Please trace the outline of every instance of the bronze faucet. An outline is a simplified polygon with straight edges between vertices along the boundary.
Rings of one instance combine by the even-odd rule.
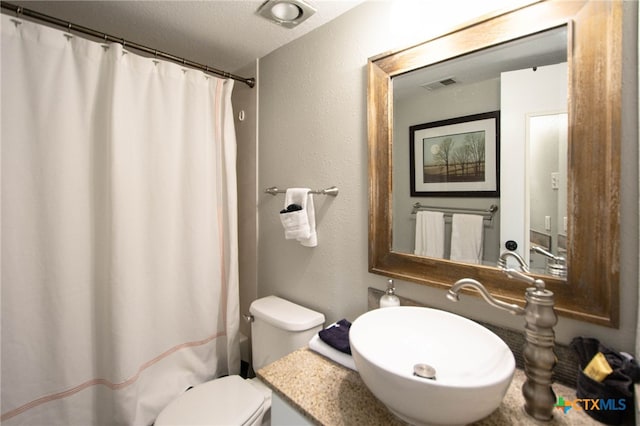
[[[557,322],[557,317],[554,310],[554,294],[545,288],[544,281],[529,276],[513,269],[502,269],[509,277],[523,281],[533,286],[526,289],[525,294],[525,307],[506,303],[495,299],[480,282],[469,278],[465,278],[458,281],[448,290],[447,298],[452,301],[459,301],[459,293],[462,288],[468,287],[476,289],[490,305],[507,311],[515,315],[524,315],[526,323],[525,328],[525,336],[524,355],[526,380],[522,388],[523,395],[525,400],[525,411],[537,420],[548,421],[552,419],[554,407],[556,403],[556,396],[551,386],[553,369],[556,363],[556,356],[554,352],[555,336],[553,328]]]

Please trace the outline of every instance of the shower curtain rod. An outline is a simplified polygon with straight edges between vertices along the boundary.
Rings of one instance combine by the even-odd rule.
[[[246,78],[205,65],[201,64],[154,49],[120,38],[112,36],[102,32],[78,25],[47,15],[3,1],[0,1],[1,8],[9,10],[15,13],[18,17],[22,15],[49,23],[68,30],[92,36],[110,42],[120,43],[123,47],[138,50],[170,61],[201,70],[208,73],[242,82],[252,88],[255,86],[255,78]]]

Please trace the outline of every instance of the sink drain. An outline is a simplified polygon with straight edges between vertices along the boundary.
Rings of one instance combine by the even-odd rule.
[[[414,366],[414,375],[423,378],[434,380],[436,379],[436,372],[435,368],[427,364],[420,363],[415,365]]]

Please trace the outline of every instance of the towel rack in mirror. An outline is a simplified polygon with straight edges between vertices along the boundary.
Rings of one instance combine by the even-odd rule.
[[[329,195],[334,197],[338,195],[339,190],[336,186],[332,186],[326,189],[312,190],[309,192],[312,194]],[[278,189],[276,186],[265,189],[265,193],[268,193],[274,196],[279,193],[286,193],[286,189]]]
[[[458,208],[448,207],[438,207],[422,205],[420,202],[415,202],[412,207],[413,207],[411,214],[416,214],[419,210],[435,211],[439,211],[444,213],[445,217],[451,217],[452,214],[457,213],[475,214],[482,215],[485,220],[492,221],[494,215],[498,210],[498,205],[492,204],[488,209],[474,208],[466,208],[462,207]]]

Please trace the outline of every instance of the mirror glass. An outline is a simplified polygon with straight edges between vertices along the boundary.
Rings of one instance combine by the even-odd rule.
[[[494,266],[506,241],[517,241],[519,254],[529,260],[530,229],[550,234],[536,223],[529,224],[529,218],[539,219],[538,212],[527,213],[527,208],[535,203],[527,194],[527,187],[532,190],[529,195],[538,195],[538,189],[551,178],[547,174],[532,172],[541,166],[531,163],[535,156],[527,155],[527,140],[532,147],[542,143],[536,138],[529,140],[526,133],[533,115],[541,111],[564,111],[566,137],[567,85],[567,29],[565,25],[393,77],[393,232],[392,249],[398,252]],[[561,157],[565,164],[554,168],[554,173],[565,172],[558,180],[566,184],[566,138],[563,153],[555,152],[556,165]],[[544,267],[535,270],[545,274],[545,261],[538,258],[543,254],[534,253],[533,259]],[[562,193],[555,191],[557,197],[565,196],[563,204],[566,210],[566,189]],[[451,224],[456,214],[456,230]],[[544,216],[558,217],[544,212]],[[537,156],[536,161],[545,161]]]

